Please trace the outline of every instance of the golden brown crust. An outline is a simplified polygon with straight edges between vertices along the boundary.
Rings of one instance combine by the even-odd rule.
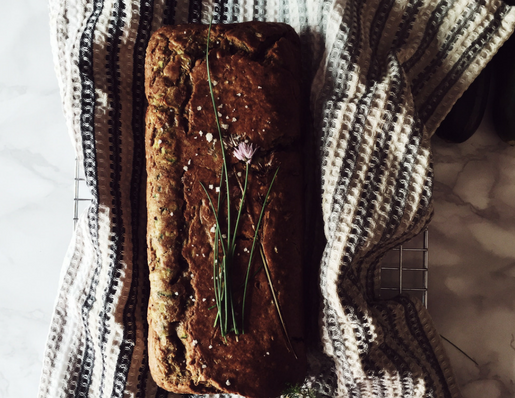
[[[233,285],[242,286],[255,225],[265,196],[275,171],[279,171],[268,201],[261,231],[263,251],[298,360],[289,348],[277,314],[259,254],[254,256],[252,277],[249,286],[244,323],[245,333],[236,338],[232,333],[225,340],[214,326],[217,311],[212,308],[214,298],[212,272],[215,219],[201,183],[207,188],[214,203],[222,165],[221,149],[208,87],[205,60],[207,25],[187,25],[162,28],[154,34],[148,45],[146,64],[146,93],[149,105],[146,119],[147,197],[148,220],[147,239],[151,289],[148,312],[150,369],[158,385],[176,393],[232,393],[252,397],[270,397],[279,395],[289,383],[301,382],[305,369],[302,291],[302,167],[300,155],[300,129],[299,42],[295,32],[288,25],[252,22],[234,25],[214,25],[211,32],[210,66],[229,165],[232,203],[238,203],[245,174],[244,164],[232,156],[233,146],[247,140],[260,147],[250,167],[249,187],[233,265]],[[235,289],[235,300],[241,304],[243,289]]]

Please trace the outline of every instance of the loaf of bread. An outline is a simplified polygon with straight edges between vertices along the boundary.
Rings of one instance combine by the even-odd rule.
[[[231,25],[213,25],[210,31],[209,62],[213,90],[227,163],[230,205],[233,215],[237,214],[244,186],[248,158],[237,158],[234,153],[243,143],[256,150],[248,164],[249,170],[248,184],[231,265],[231,288],[239,334],[233,331],[222,337],[215,302],[214,275],[216,218],[213,210],[221,193],[221,204],[218,216],[221,235],[228,228],[226,188],[219,189],[223,163],[222,149],[209,87],[205,60],[208,26],[195,24],[163,27],[153,35],[148,45],[145,69],[148,106],[146,121],[147,199],[148,220],[147,239],[151,289],[148,311],[149,333],[149,363],[153,379],[164,389],[178,393],[230,393],[250,397],[274,397],[303,380],[306,365],[304,341],[303,292],[302,270],[303,266],[303,175],[300,112],[301,97],[299,39],[293,29],[285,24],[251,22]],[[246,305],[242,307],[247,266],[262,206],[265,211],[259,231],[246,291]],[[271,287],[276,291],[277,301],[273,297]],[[234,215],[229,227],[234,228]],[[265,267],[271,272],[269,280]]]

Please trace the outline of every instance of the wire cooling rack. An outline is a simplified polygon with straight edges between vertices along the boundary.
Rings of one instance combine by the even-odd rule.
[[[75,166],[74,189],[73,216],[73,224],[74,230],[81,213],[87,207],[91,200],[91,196],[90,191],[87,186],[86,181],[84,176],[84,172],[79,160],[75,158]]]
[[[397,247],[387,253],[382,262],[381,271],[381,298],[387,299],[402,293],[407,293],[418,298],[427,308],[428,286],[428,268],[429,240],[428,231],[426,230],[405,244]],[[91,194],[86,184],[83,171],[79,161],[76,160],[75,168],[73,222],[75,227],[78,220],[79,216],[89,203],[91,199]]]
[[[403,245],[398,246],[385,255],[381,267],[381,298],[389,298],[398,294],[407,293],[418,298],[427,307],[428,291],[429,237],[428,230],[424,230],[423,232]]]

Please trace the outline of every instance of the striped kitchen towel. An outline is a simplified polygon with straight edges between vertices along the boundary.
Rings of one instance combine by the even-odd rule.
[[[54,58],[67,124],[94,200],[77,224],[64,266],[47,344],[39,393],[40,398],[81,397],[160,397],[168,395],[157,387],[148,373],[146,309],[148,294],[145,252],[144,163],[144,61],[146,45],[152,32],[162,25],[195,22],[231,23],[251,20],[287,22],[299,33],[303,46],[303,66],[312,119],[311,138],[319,149],[312,159],[317,176],[324,246],[318,258],[321,302],[319,345],[313,344],[305,386],[319,397],[461,397],[450,366],[427,310],[417,301],[404,295],[387,301],[378,300],[379,264],[385,252],[420,232],[431,219],[433,172],[429,139],[448,111],[515,28],[515,10],[498,0],[217,0],[50,0],[50,18]]]

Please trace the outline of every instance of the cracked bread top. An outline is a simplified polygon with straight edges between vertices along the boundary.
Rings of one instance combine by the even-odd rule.
[[[243,141],[259,147],[250,166],[248,189],[233,264],[233,285],[235,300],[242,302],[242,288],[255,226],[274,173],[279,170],[268,200],[259,239],[297,359],[289,347],[274,304],[260,254],[254,256],[247,300],[243,335],[230,334],[225,340],[214,326],[213,253],[215,217],[201,183],[206,187],[213,202],[217,202],[222,162],[221,147],[208,85],[205,58],[208,28],[204,25],[186,25],[162,28],[154,34],[148,45],[145,71],[148,106],[146,121],[147,189],[147,240],[151,290],[148,310],[150,366],[153,377],[162,388],[179,393],[230,393],[253,397],[277,397],[286,386],[302,380],[305,369],[302,285],[302,177],[300,121],[300,79],[299,40],[292,28],[284,24],[251,22],[241,24],[212,26],[209,50],[209,61],[216,105],[227,155],[231,203],[238,205],[245,173],[245,164],[232,156],[233,148]]]

